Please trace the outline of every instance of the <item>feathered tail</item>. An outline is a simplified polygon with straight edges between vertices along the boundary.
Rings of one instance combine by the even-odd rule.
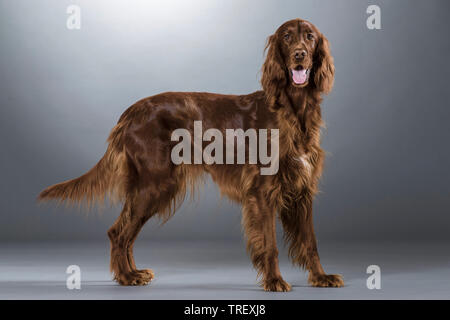
[[[107,196],[111,201],[122,200],[125,194],[124,190],[127,173],[127,163],[123,146],[122,138],[124,129],[124,124],[119,122],[113,129],[108,139],[109,145],[107,151],[98,163],[89,171],[80,177],[50,186],[41,192],[38,197],[38,201],[42,202],[45,201],[56,200],[60,203],[67,202],[70,204],[77,204],[86,203],[88,207],[97,202],[102,203]]]

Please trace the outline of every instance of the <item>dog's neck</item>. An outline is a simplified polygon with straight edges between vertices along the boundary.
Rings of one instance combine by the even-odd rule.
[[[290,107],[294,116],[297,118],[301,131],[304,132],[308,129],[306,127],[308,124],[308,113],[313,110],[309,110],[314,106],[311,105],[310,92],[307,88],[296,88],[290,85],[286,90],[286,94],[290,103]]]
[[[295,115],[299,116],[303,115],[306,109],[307,105],[308,96],[308,92],[307,88],[296,88],[292,86],[289,86],[286,90],[287,97],[289,98],[289,101],[291,105],[292,110]]]

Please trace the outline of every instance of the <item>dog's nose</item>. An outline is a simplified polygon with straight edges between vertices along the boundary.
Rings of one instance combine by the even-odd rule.
[[[306,57],[307,53],[306,50],[295,50],[294,56],[296,60],[301,60]]]

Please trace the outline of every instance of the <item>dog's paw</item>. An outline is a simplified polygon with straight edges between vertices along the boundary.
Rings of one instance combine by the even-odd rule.
[[[150,279],[151,281],[154,277],[154,272],[150,269],[143,269],[141,270],[135,270],[135,272],[145,277],[151,278]]]
[[[290,284],[285,281],[281,278],[274,278],[276,279],[266,280],[263,283],[263,287],[265,291],[280,292],[287,292],[291,290],[291,288]]]
[[[116,280],[120,285],[127,286],[141,286],[149,284],[154,277],[153,271],[149,269],[144,269],[146,270],[137,270],[129,273],[116,275],[114,278],[115,282]]]
[[[340,287],[344,286],[344,282],[342,276],[333,274],[327,275],[328,274],[324,274],[322,275],[314,276],[310,276],[308,280],[311,285],[315,287]]]

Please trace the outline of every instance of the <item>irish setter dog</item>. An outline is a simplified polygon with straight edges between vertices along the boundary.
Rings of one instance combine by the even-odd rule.
[[[327,275],[320,264],[313,224],[312,207],[323,165],[324,153],[320,146],[321,112],[322,95],[331,91],[334,79],[334,66],[327,39],[312,23],[300,19],[284,22],[268,40],[266,59],[262,67],[262,90],[246,95],[228,95],[193,92],[167,92],[140,100],[125,111],[110,134],[106,153],[92,169],[78,178],[51,186],[40,193],[39,200],[57,199],[71,203],[92,203],[107,198],[116,199],[124,203],[123,211],[108,232],[111,246],[111,269],[117,282],[122,285],[146,285],[153,279],[154,275],[150,269],[137,270],[133,255],[133,244],[143,225],[153,216],[158,216],[165,221],[171,217],[185,196],[187,189],[193,186],[206,172],[218,186],[222,193],[242,205],[242,225],[245,232],[248,252],[261,280],[262,287],[267,291],[289,291],[291,287],[280,274],[276,241],[276,217],[281,220],[292,261],[309,271],[308,283],[317,287],[339,287],[344,285],[340,275]],[[226,129],[279,129],[278,171],[271,175],[260,175],[261,163],[227,164],[174,164],[170,156],[175,143],[170,136],[175,129],[184,128],[193,132],[193,122],[201,120],[203,129],[216,128],[224,133]]]

